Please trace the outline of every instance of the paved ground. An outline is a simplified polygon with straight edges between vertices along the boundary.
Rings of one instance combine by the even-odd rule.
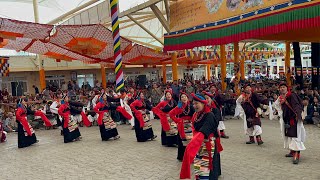
[[[52,179],[81,179],[88,180],[92,179],[123,180],[144,180],[142,179],[155,180],[178,179],[181,162],[180,164],[176,159],[177,148],[161,147],[160,140],[142,143],[136,142],[134,132],[128,125],[123,125],[118,128],[122,139],[115,141],[101,142],[99,135],[98,127],[81,128],[81,133],[83,137],[83,141],[68,144],[64,144],[58,130],[42,130],[35,132],[40,142],[36,145],[23,149],[17,149],[17,134],[9,134],[8,141],[4,144],[0,144],[0,179],[4,180],[8,179],[12,180],[39,179],[43,180]],[[320,129],[314,126],[306,126],[308,138],[306,144],[307,150],[302,153],[301,163],[298,165],[293,165],[290,159],[283,157],[288,152],[283,147],[279,131],[279,123],[275,121],[263,120],[263,128],[264,132],[262,137],[265,142],[262,146],[244,144],[246,138],[243,133],[243,125],[241,120],[229,120],[225,122],[228,134],[231,138],[223,141],[224,150],[221,155],[223,176],[219,179],[228,180],[242,180],[246,179],[255,180],[269,179],[275,180],[300,179],[313,180],[320,179]],[[154,131],[159,136],[160,125],[158,121],[154,121]]]

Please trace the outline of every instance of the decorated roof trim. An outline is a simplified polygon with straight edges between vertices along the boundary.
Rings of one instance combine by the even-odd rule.
[[[281,4],[254,11],[227,19],[190,28],[170,33],[165,35],[165,44],[164,51],[170,51],[188,49],[201,46],[225,44],[246,39],[255,38],[261,36],[287,31],[298,28],[302,28],[300,23],[302,23],[304,27],[316,27],[320,26],[319,19],[320,13],[319,0],[315,1],[305,0],[297,0],[295,1]]]

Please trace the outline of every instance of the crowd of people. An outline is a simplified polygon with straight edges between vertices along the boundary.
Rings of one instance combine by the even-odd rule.
[[[35,85],[35,95],[15,98],[2,98],[2,107],[0,127],[1,142],[5,142],[7,132],[18,132],[18,148],[24,148],[38,142],[34,129],[43,126],[47,129],[54,129],[59,128],[64,143],[68,143],[81,140],[80,126],[99,126],[101,141],[116,140],[121,137],[116,127],[121,124],[130,124],[135,133],[137,142],[154,141],[157,137],[152,128],[152,119],[159,119],[161,124],[161,145],[171,147],[178,147],[177,157],[182,163],[180,179],[191,179],[190,165],[193,163],[196,179],[202,179],[208,177],[216,180],[221,174],[220,155],[222,151],[221,138],[228,139],[227,130],[224,121],[228,115],[243,119],[245,132],[250,139],[245,143],[263,145],[262,134],[262,125],[261,118],[278,119],[281,124],[280,128],[283,134],[285,148],[291,150],[285,157],[292,157],[294,164],[299,164],[300,152],[306,149],[304,145],[305,137],[304,123],[319,125],[320,119],[319,94],[318,90],[302,89],[295,85],[290,88],[279,80],[261,79],[257,80],[251,79],[240,84],[241,94],[236,94],[232,82],[225,92],[221,92],[221,83],[217,79],[210,81],[203,80],[195,81],[188,77],[188,79],[165,83],[148,82],[145,87],[129,81],[119,93],[114,92],[114,86],[110,85],[106,89],[102,88],[101,83],[96,82],[94,88],[84,82],[83,87],[78,87],[76,82],[70,82],[59,88],[47,87],[41,94]]]

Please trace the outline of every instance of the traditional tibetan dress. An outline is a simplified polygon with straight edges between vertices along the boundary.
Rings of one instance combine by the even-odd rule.
[[[30,109],[25,107],[25,106],[21,104],[18,107],[17,111],[16,109],[16,119],[18,126],[18,148],[22,148],[27,147],[37,142],[38,142],[33,128],[32,127],[29,123],[27,119],[27,115],[29,115],[40,116],[43,121],[44,121],[46,126],[48,127],[52,126],[48,118],[40,111],[33,111]]]
[[[177,159],[182,161],[184,156],[185,148],[192,138],[193,134],[192,133],[192,125],[191,120],[194,113],[195,112],[193,106],[192,106],[189,101],[187,104],[183,104],[181,107],[177,106],[169,112],[169,115],[172,120],[177,124],[179,134],[178,137],[178,152]]]
[[[175,108],[177,104],[175,100],[171,99],[172,100],[166,100],[162,101],[155,107],[151,110],[160,118],[161,126],[162,124],[161,141],[162,145],[166,145],[170,147],[177,145],[178,145],[178,131],[177,124],[170,118],[169,113],[171,110]]]
[[[133,117],[125,111],[125,109],[120,106],[116,106],[107,102],[108,101],[101,101],[94,107],[94,111],[98,114],[99,114],[98,119],[97,121],[100,128],[100,132],[102,141],[106,141],[110,139],[110,138],[114,138],[117,139],[118,137],[118,132],[116,126],[117,126],[113,119],[112,118],[110,113],[108,112],[111,110],[115,110],[119,112],[127,119],[131,119]]]
[[[195,113],[192,119],[194,130],[193,137],[186,149],[185,152],[181,169],[180,176],[181,179],[191,179],[190,165],[193,161],[193,166],[195,177],[195,179],[202,179],[217,180],[221,174],[220,153],[223,150],[220,141],[218,130],[218,125],[213,113],[211,112],[206,112],[202,111],[204,112]]]
[[[147,110],[149,110],[149,112],[152,108],[150,101],[143,99],[137,99],[130,104],[130,107],[133,112],[134,116],[134,126],[136,137],[138,142],[144,142],[148,140],[152,140],[155,136],[153,132],[152,125],[152,124],[147,114]]]

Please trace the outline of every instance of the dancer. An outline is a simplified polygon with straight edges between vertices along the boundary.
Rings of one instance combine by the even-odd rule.
[[[215,118],[214,114],[211,111],[203,95],[197,94],[190,94],[193,98],[193,106],[196,112],[193,116],[192,121],[194,130],[192,139],[186,148],[184,156],[180,173],[180,179],[191,179],[190,164],[194,162],[193,166],[195,170],[195,179],[204,179],[217,180],[221,173],[220,156],[220,152],[223,150],[220,142],[218,130],[218,122]]]
[[[177,124],[170,118],[168,113],[174,108],[175,108],[177,104],[175,100],[173,100],[172,95],[172,90],[168,88],[165,92],[165,97],[164,101],[161,102],[155,107],[151,110],[160,118],[161,126],[162,124],[161,141],[162,145],[166,145],[169,147],[174,147],[179,144],[178,143],[178,138],[177,133],[178,135]]]
[[[169,115],[172,120],[176,123],[177,123],[179,133],[178,140],[178,152],[177,159],[182,162],[184,156],[185,148],[192,138],[192,125],[191,120],[193,115],[195,111],[189,100],[187,93],[183,92],[181,92],[179,96],[180,101],[179,101],[177,106],[169,112]]]
[[[220,137],[228,139],[230,137],[226,135],[224,129],[225,131],[225,127],[224,122],[222,117],[221,108],[217,102],[216,100],[215,102],[214,96],[213,94],[209,92],[203,91],[204,96],[206,99],[208,103],[208,105],[215,116],[215,117],[218,121],[218,129],[220,132]]]
[[[145,99],[144,94],[141,92],[139,92],[136,100],[130,104],[130,107],[134,114],[134,126],[136,137],[138,142],[144,142],[148,140],[153,140],[158,136],[154,135],[152,128],[152,124],[150,120],[147,115],[147,110],[149,110],[149,112],[152,108],[151,102],[149,100]]]
[[[81,114],[82,118],[83,121],[86,126],[90,126],[90,122],[89,121],[82,110],[80,110],[75,107],[70,105],[69,99],[68,95],[63,95],[61,103],[61,105],[58,110],[59,115],[62,117],[63,134],[64,138],[64,143],[70,143],[68,142],[78,141],[82,138],[79,130],[78,125],[73,115],[71,114],[77,114],[75,113]]]
[[[18,148],[22,148],[27,147],[33,144],[38,142],[34,131],[27,119],[27,115],[29,115],[40,116],[43,121],[44,121],[46,126],[48,127],[52,126],[50,122],[46,116],[40,111],[34,111],[29,108],[27,104],[28,100],[27,98],[19,98],[17,102],[16,118],[18,125]]]
[[[62,117],[60,116],[58,112],[58,108],[59,108],[61,104],[60,104],[62,96],[61,92],[60,94],[59,92],[56,96],[56,99],[54,100],[50,106],[50,109],[53,114],[55,114],[56,118],[56,120],[57,124],[56,124],[61,131],[61,135],[63,135],[62,121]]]
[[[127,112],[128,113],[130,114],[132,118],[130,119],[129,120],[130,125],[132,126],[132,131],[134,128],[134,119],[133,114],[129,105],[129,101],[132,97],[131,98],[131,94],[127,94],[123,89],[121,90],[120,91],[121,95],[120,99],[120,103],[121,105]]]
[[[109,110],[116,110],[122,114],[126,119],[131,119],[132,117],[131,115],[126,112],[124,108],[120,106],[116,106],[110,103],[111,102],[118,102],[121,100],[109,97],[104,93],[101,95],[100,102],[94,107],[94,111],[98,114],[99,114],[98,119],[97,121],[100,128],[100,132],[102,141],[106,141],[112,138],[115,140],[119,139],[120,137],[117,130],[116,125],[116,124],[112,119]]]
[[[230,137],[225,134],[225,130],[226,128],[224,123],[223,112],[224,99],[223,98],[219,93],[217,87],[215,85],[211,85],[209,89],[212,94],[212,95],[209,96],[212,98],[213,102],[217,108],[215,108],[213,109],[214,113],[219,121],[218,128],[220,132],[222,138],[228,139]]]
[[[303,110],[302,104],[300,99],[297,94],[291,92],[288,87],[286,83],[281,83],[279,87],[280,92],[280,96],[278,98],[275,102],[275,108],[277,109],[280,119],[280,128],[283,135],[284,143],[284,148],[289,149],[291,153],[284,155],[287,157],[293,157],[293,164],[298,164],[300,159],[300,151],[306,150],[304,143],[306,135],[305,129],[303,123],[301,115]]]
[[[244,93],[236,100],[237,108],[239,108],[240,117],[243,119],[244,123],[244,128],[246,133],[249,137],[249,141],[246,142],[246,144],[255,144],[254,136],[256,136],[256,140],[258,144],[258,145],[262,145],[264,143],[261,138],[262,130],[261,126],[261,122],[257,109],[261,105],[259,104],[263,103],[262,101],[257,94],[253,92],[251,87],[249,84],[244,86]]]

